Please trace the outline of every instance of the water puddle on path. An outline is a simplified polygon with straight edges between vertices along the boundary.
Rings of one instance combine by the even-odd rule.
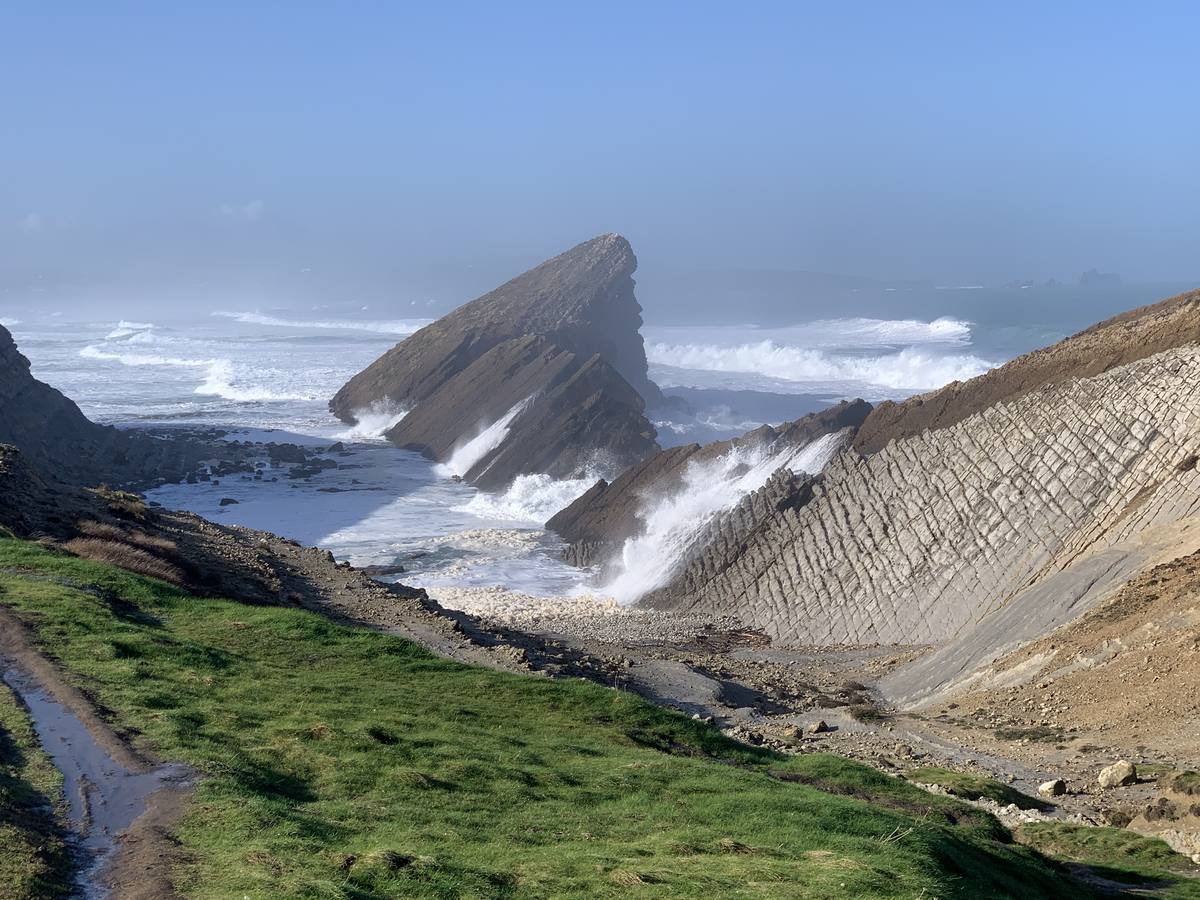
[[[78,895],[86,900],[104,900],[109,894],[105,874],[115,855],[118,839],[148,808],[151,795],[168,785],[182,786],[190,781],[191,772],[185,767],[172,764],[140,772],[117,761],[73,712],[55,698],[32,674],[12,665],[0,656],[0,669],[3,681],[16,692],[29,710],[39,741],[63,776],[72,841],[79,858],[79,869],[76,880]]]

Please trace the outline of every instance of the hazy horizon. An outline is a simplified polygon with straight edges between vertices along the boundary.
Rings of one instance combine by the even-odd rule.
[[[1087,269],[1118,272],[1127,283],[1200,286],[1200,174],[1193,163],[1200,126],[1186,111],[1197,81],[1189,46],[1200,16],[1188,5],[1160,4],[1153,19],[1132,9],[1017,4],[987,11],[937,3],[904,10],[880,3],[849,11],[777,3],[734,12],[715,5],[609,5],[602,11],[534,5],[500,9],[468,4],[448,13],[368,4],[349,13],[277,6],[164,11],[150,4],[77,5],[50,17],[34,4],[9,4],[0,15],[0,72],[9,86],[0,151],[0,311],[49,303],[80,310],[185,310],[193,304],[244,309],[367,306],[389,316],[437,314],[596,234],[618,230],[639,254],[639,295],[650,316],[688,314],[687,285],[729,282],[753,294],[771,317],[820,314],[821,295],[805,296],[784,273],[820,272],[865,279],[959,285],[1074,279]]]

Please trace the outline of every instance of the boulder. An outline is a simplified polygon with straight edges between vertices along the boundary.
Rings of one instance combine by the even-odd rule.
[[[1042,796],[1049,797],[1061,796],[1066,793],[1067,787],[1066,782],[1062,779],[1053,779],[1040,784],[1038,790]]]
[[[219,500],[219,506],[223,507],[231,505],[236,505],[240,502],[236,499],[228,497],[224,497]]]
[[[1104,789],[1133,784],[1137,781],[1136,767],[1128,761],[1122,760],[1101,770],[1098,777],[1098,785]]]
[[[805,729],[806,733],[811,734],[817,734],[829,732],[830,728],[824,720],[818,720],[808,724]]]

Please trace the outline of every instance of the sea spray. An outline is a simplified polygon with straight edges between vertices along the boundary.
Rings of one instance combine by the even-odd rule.
[[[469,472],[483,459],[502,444],[507,437],[510,425],[532,400],[532,396],[515,404],[504,416],[480,430],[478,434],[455,449],[447,461],[437,467],[440,473],[447,476],[464,476]]]
[[[813,474],[819,473],[845,442],[844,436],[838,433],[823,436],[800,448],[791,446],[781,449],[771,446],[752,448],[735,447],[719,457],[690,463],[684,473],[682,485],[668,496],[645,496],[639,516],[644,525],[642,533],[626,540],[613,568],[615,574],[596,592],[613,597],[621,604],[632,603],[651,591],[664,586],[687,558],[700,534],[716,516],[734,507],[743,497],[764,485],[773,473],[782,468]]]
[[[398,406],[386,400],[377,400],[368,407],[352,411],[356,424],[336,435],[339,440],[350,441],[370,441],[383,440],[387,432],[401,421],[410,410],[406,407]]]
[[[505,491],[500,493],[480,492],[465,504],[453,507],[455,511],[466,512],[479,518],[531,524],[540,526],[594,485],[601,475],[595,474],[573,479],[554,479],[548,475],[539,473],[519,475]]]
[[[941,354],[914,348],[872,356],[848,355],[784,344],[770,339],[735,345],[650,343],[646,349],[651,365],[670,367],[677,377],[688,371],[753,374],[788,382],[869,385],[896,391],[907,391],[933,389],[955,380],[965,380],[987,371],[991,364],[972,354]]]

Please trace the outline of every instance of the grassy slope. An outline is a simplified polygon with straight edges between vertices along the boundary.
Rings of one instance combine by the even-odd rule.
[[[34,625],[45,648],[140,745],[205,771],[179,835],[191,859],[179,885],[192,896],[371,898],[402,896],[707,897],[725,896],[1066,897],[1083,895],[1054,864],[1010,839],[993,819],[947,798],[937,797],[848,761],[828,756],[783,757],[727,741],[710,727],[594,684],[505,675],[445,661],[404,640],[334,625],[312,613],[199,598],[116,569],[46,552],[34,544],[0,539],[0,599]]]
[[[1144,894],[1153,889],[1155,895],[1170,900],[1195,900],[1200,897],[1200,882],[1194,865],[1184,857],[1172,851],[1164,841],[1117,828],[1092,828],[1057,822],[1028,823],[1019,827],[1018,836],[1022,842],[1059,858],[1087,866],[1092,874],[1100,876],[1115,884],[1129,886]]]
[[[6,685],[0,682],[0,899],[5,900],[29,900],[65,896],[69,885],[70,861],[56,818],[56,809],[61,799],[62,779],[50,760],[41,750],[26,712]]]

